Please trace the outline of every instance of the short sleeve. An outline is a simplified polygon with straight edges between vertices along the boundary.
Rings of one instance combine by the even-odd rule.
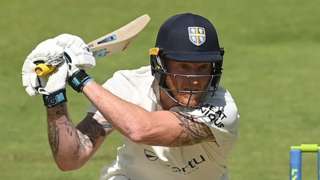
[[[151,76],[152,77],[150,73],[150,67],[141,67],[141,68],[134,70],[121,70],[114,73],[112,77],[102,84],[102,87],[106,89],[112,93],[114,95],[126,101],[130,102],[134,104],[138,104],[142,101],[143,101],[141,94],[142,93],[143,94],[142,90],[150,88],[148,83],[145,82],[151,82],[152,78],[147,79],[143,77],[147,77]],[[94,105],[90,105],[92,106],[88,109],[88,112],[94,113],[94,118],[97,119],[105,120],[101,113],[100,113]]]
[[[224,106],[219,106],[207,104],[206,106],[201,107],[200,111],[201,115],[202,116],[198,116],[197,121],[204,123],[210,128],[216,140],[219,145],[227,145],[227,144],[231,145],[237,139],[238,133],[238,124],[240,116],[236,106],[234,102],[229,102]]]
[[[212,132],[218,145],[222,148],[226,150],[226,151],[231,149],[238,136],[238,128],[239,120],[240,116],[236,105],[234,101],[229,92],[225,90],[221,90],[213,97],[211,97],[206,100],[205,103],[198,108],[190,110],[180,110],[179,112],[191,117],[196,121],[206,124]]]
[[[122,75],[121,71],[117,71],[119,72],[114,73],[114,75],[109,79],[102,84],[102,87],[108,90],[113,94],[123,99],[128,101],[128,100],[132,99],[129,95],[130,89],[130,85],[126,78]],[[103,116],[92,103],[91,105],[87,111],[94,114],[93,118],[100,121],[106,121],[106,120]],[[131,90],[131,94],[133,91],[134,90]]]

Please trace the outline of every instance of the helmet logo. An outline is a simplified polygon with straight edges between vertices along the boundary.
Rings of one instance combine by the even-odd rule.
[[[199,46],[203,44],[203,42],[204,44],[206,40],[205,29],[202,27],[188,27],[188,31],[189,39],[194,45]]]

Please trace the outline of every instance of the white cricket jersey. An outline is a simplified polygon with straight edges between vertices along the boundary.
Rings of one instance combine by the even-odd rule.
[[[176,180],[228,180],[227,163],[227,157],[236,139],[239,115],[235,102],[228,91],[219,87],[214,96],[208,96],[203,107],[196,109],[174,108],[171,111],[178,111],[184,114],[195,116],[197,120],[206,124],[211,130],[217,142],[205,142],[193,145],[177,147],[168,147],[137,144],[124,137],[124,145],[118,148],[117,158],[113,164],[105,167],[102,171],[101,180]],[[154,79],[151,74],[151,66],[147,66],[134,70],[121,70],[114,73],[113,77],[106,81],[103,86],[117,96],[125,100],[140,106],[149,111],[156,111],[159,106],[157,100],[157,96],[152,87]],[[105,120],[99,112],[93,106],[89,112],[95,112],[95,119]]]

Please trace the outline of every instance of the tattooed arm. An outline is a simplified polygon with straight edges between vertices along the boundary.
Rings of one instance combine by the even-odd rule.
[[[181,128],[180,134],[170,143],[170,146],[190,145],[206,141],[208,141],[215,142],[215,138],[210,129],[206,124],[198,122],[192,117],[183,115],[184,114],[177,113],[173,113],[180,122],[179,123],[179,124]]]
[[[83,88],[83,92],[87,97],[99,110],[103,116],[107,118],[116,130],[134,142],[144,144],[162,146],[178,146],[189,145],[205,141],[215,141],[214,135],[212,134],[210,130],[204,123],[200,123],[192,119],[170,111],[158,111],[150,112],[136,105],[121,99],[102,87],[98,84],[92,81]]]
[[[98,148],[101,144],[107,135],[112,131],[112,127],[106,122],[102,122],[98,123],[93,117],[93,113],[88,113],[86,117],[75,127],[69,118],[66,104],[62,104],[52,108],[47,108],[48,131],[48,135],[49,141],[54,158],[58,166],[62,170],[71,170],[80,168],[84,164],[85,164]]]
[[[142,136],[140,143],[152,145],[158,145],[172,147],[191,145],[203,142],[216,142],[215,138],[209,127],[205,124],[197,121],[192,117],[186,116],[179,113],[167,111],[159,111],[151,113],[154,119],[152,127],[145,131],[144,130]]]

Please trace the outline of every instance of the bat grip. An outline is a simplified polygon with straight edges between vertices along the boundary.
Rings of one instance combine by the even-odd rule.
[[[55,67],[51,65],[42,64],[38,64],[35,68],[35,70],[36,74],[40,77],[46,76],[52,73],[55,69]]]

